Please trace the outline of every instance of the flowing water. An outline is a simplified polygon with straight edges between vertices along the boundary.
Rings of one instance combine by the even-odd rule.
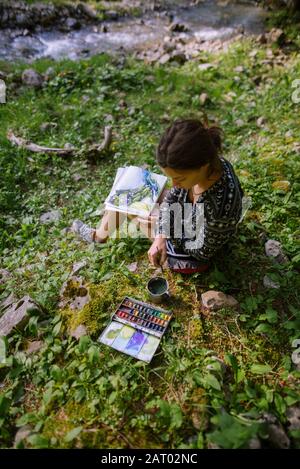
[[[101,32],[100,26],[84,26],[80,30],[65,32],[54,29],[50,31],[24,35],[22,30],[0,30],[0,58],[11,61],[20,60],[29,62],[39,57],[50,57],[57,60],[66,57],[74,60],[103,52],[116,52],[122,50],[131,51],[145,47],[150,43],[157,42],[170,33],[168,28],[170,23],[170,18],[174,21],[185,24],[189,30],[179,35],[189,38],[195,38],[206,41],[219,39],[223,40],[231,38],[240,33],[242,28],[245,34],[261,34],[264,30],[264,20],[267,14],[263,9],[256,6],[251,2],[233,1],[229,4],[215,0],[205,0],[197,5],[192,5],[189,1],[172,2],[172,7],[162,12],[149,12],[138,18],[125,17],[117,21],[103,22],[107,27],[108,32]]]

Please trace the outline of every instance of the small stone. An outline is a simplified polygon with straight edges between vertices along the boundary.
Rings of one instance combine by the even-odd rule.
[[[248,444],[248,448],[251,449],[261,449],[261,443],[258,437],[254,436],[256,437],[251,438]]]
[[[83,176],[80,174],[76,173],[72,175],[72,179],[76,182],[81,181],[79,180],[83,179]]]
[[[265,118],[261,116],[261,117],[258,118],[256,122],[257,126],[261,127],[265,124],[266,120]]]
[[[22,81],[25,85],[38,88],[42,86],[43,82],[43,77],[39,73],[32,69],[26,69],[22,74]]]
[[[39,351],[43,346],[44,345],[43,341],[32,341],[34,342],[30,342],[26,350],[26,353],[29,354],[35,353]]]
[[[283,449],[288,449],[290,445],[290,441],[285,432],[282,426],[278,424],[278,425],[274,424],[270,424],[268,427],[269,440],[272,446],[276,448]]]
[[[267,256],[273,258],[274,261],[280,264],[284,264],[288,262],[288,258],[287,257],[283,252],[281,243],[275,240],[269,239],[265,244],[265,252]]]
[[[285,34],[283,30],[279,28],[272,28],[270,32],[268,33],[267,34],[268,41],[272,43],[277,43],[280,45],[282,45],[285,41]]]
[[[69,29],[80,29],[81,25],[79,21],[76,18],[68,17],[65,22],[66,27]]]
[[[136,262],[134,262],[126,266],[129,271],[132,272],[136,272],[138,267],[138,263]]]
[[[242,119],[237,119],[235,122],[235,123],[237,127],[241,127],[244,126],[245,123],[244,122]]]
[[[51,124],[52,123],[46,122],[45,122],[40,125],[40,129],[43,133],[44,132],[48,130],[52,127]]]
[[[234,68],[234,71],[238,73],[242,73],[245,72],[245,68],[242,66],[238,66]]]
[[[215,68],[215,65],[211,63],[202,63],[198,65],[198,69],[201,70],[206,70],[211,68]]]
[[[171,57],[172,56],[168,53],[166,53],[162,55],[159,60],[159,63],[163,65],[164,64],[170,61]]]
[[[280,284],[277,284],[279,283],[273,281],[271,278],[266,275],[265,275],[263,279],[263,285],[267,288],[278,289],[280,288]]]
[[[72,269],[71,276],[72,276],[79,272],[82,268],[86,267],[87,263],[87,261],[85,260],[81,261],[80,261],[73,264]]]
[[[294,142],[293,145],[293,149],[299,156],[300,154],[300,143],[298,142]]]
[[[237,300],[231,296],[218,291],[212,290],[202,293],[201,297],[203,306],[211,311],[216,311],[222,308],[227,307],[234,308],[238,307],[239,304]]]
[[[40,217],[40,221],[42,224],[46,224],[51,223],[58,221],[61,217],[61,214],[59,210],[52,210],[54,211],[47,212],[41,215]]]
[[[111,114],[107,114],[106,116],[105,114],[104,121],[109,123],[110,122],[114,122],[114,118]]]
[[[97,13],[93,8],[93,7],[84,3],[79,3],[77,7],[77,8],[81,10],[82,13],[86,16],[91,19],[96,19],[97,17]]]
[[[81,324],[75,330],[70,333],[70,335],[78,340],[80,337],[88,335],[87,332],[87,330],[85,326]]]
[[[32,432],[32,428],[31,426],[27,424],[20,428],[18,430],[15,435],[14,444],[14,448],[23,440],[27,438],[31,433]]]
[[[289,431],[296,430],[300,431],[300,407],[292,406],[294,407],[289,407],[286,413],[287,419],[289,423]]]
[[[5,284],[7,280],[11,277],[11,275],[9,271],[5,269],[0,269],[0,285],[1,285]]]
[[[199,98],[201,105],[204,105],[205,103],[208,99],[208,95],[205,93],[201,93],[200,97]]]

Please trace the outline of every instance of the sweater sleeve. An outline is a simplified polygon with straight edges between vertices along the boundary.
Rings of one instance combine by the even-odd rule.
[[[184,251],[199,260],[207,263],[218,251],[222,246],[226,244],[235,233],[238,221],[235,218],[227,219],[222,218],[209,222],[205,218],[202,236],[199,239],[199,244],[195,241],[193,241],[194,246],[192,247],[190,241],[185,243]]]
[[[159,209],[159,213],[155,235],[163,234],[168,239],[172,238],[172,234],[174,230],[174,214],[172,210],[170,210],[170,206],[174,203],[178,202],[179,196],[181,192],[181,189],[175,186],[168,191],[161,204]]]

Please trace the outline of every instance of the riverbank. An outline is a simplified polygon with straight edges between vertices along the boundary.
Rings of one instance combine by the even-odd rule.
[[[182,63],[148,64],[133,58],[99,54],[82,61],[39,59],[30,65],[41,78],[40,86],[32,86],[21,77],[28,64],[1,62],[0,68],[8,86],[7,104],[1,104],[0,155],[0,247],[1,251],[0,294],[1,301],[13,293],[15,305],[26,294],[40,305],[1,342],[0,353],[1,418],[0,445],[4,448],[256,448],[299,448],[300,376],[295,340],[299,338],[299,154],[300,149],[298,121],[299,108],[297,84],[300,74],[299,27],[281,15],[275,15],[269,27],[283,28],[282,40],[270,43],[242,36],[224,52],[202,52],[200,57]],[[252,198],[252,205],[228,251],[215,260],[209,272],[188,277],[165,272],[173,296],[167,308],[173,309],[174,317],[153,361],[148,365],[99,344],[97,339],[108,322],[115,305],[126,295],[145,300],[145,285],[153,272],[147,261],[148,240],[138,238],[113,239],[106,245],[87,245],[74,237],[68,228],[76,217],[93,226],[98,223],[102,204],[109,192],[118,167],[132,164],[158,171],[154,154],[161,133],[175,118],[192,115],[222,126],[225,135],[224,156],[232,161],[246,194]],[[76,148],[72,156],[36,153],[12,145],[7,138],[8,129],[28,141],[48,147]],[[238,303],[236,310],[225,306],[215,311],[203,307],[202,294],[213,289],[234,296]],[[63,284],[74,275],[79,276],[92,300],[80,309],[71,309],[78,283],[62,291]],[[112,125],[113,139],[110,149],[99,155],[90,152],[91,146],[103,140],[104,128]],[[269,238],[278,241],[285,256],[283,264],[266,255],[266,242]]]

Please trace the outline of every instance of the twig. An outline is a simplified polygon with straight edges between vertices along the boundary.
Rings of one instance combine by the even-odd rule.
[[[38,145],[32,142],[26,140],[20,137],[17,137],[11,130],[7,132],[7,136],[8,140],[13,144],[19,147],[24,148],[33,152],[42,153],[54,153],[62,156],[65,155],[70,155],[74,153],[75,149],[74,147],[68,148],[69,147],[63,148],[52,148]]]
[[[101,152],[108,149],[110,147],[112,140],[112,127],[110,126],[105,126],[104,131],[104,138],[102,143],[100,144],[95,144],[90,147],[90,150],[95,151],[100,153]]]

